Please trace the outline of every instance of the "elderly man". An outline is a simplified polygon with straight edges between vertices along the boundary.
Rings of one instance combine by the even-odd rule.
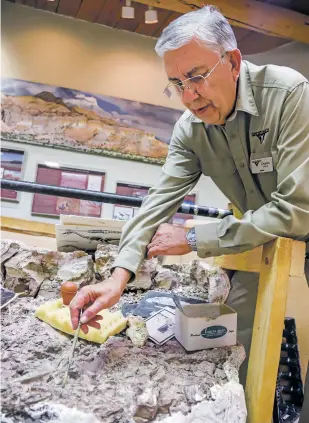
[[[164,255],[180,255],[195,251],[202,258],[241,252],[259,246],[280,236],[309,241],[309,85],[306,78],[292,69],[270,65],[260,67],[242,60],[232,29],[226,19],[212,5],[181,16],[166,28],[157,43],[156,51],[163,59],[169,83],[164,93],[179,96],[187,109],[175,126],[166,161],[158,185],[150,190],[138,215],[125,225],[112,276],[103,283],[83,288],[70,305],[73,328],[77,328],[79,308],[91,303],[82,316],[83,331],[88,332],[88,326],[99,327],[97,313],[102,309],[114,305],[119,299],[127,283],[135,274],[145,258]],[[242,220],[230,215],[221,221],[198,226],[188,232],[183,228],[167,224],[185,197],[197,183],[202,174],[210,176],[221,190],[244,214]],[[227,302],[239,313],[239,338],[249,352],[258,276],[240,273],[232,279],[233,288]],[[240,380],[246,380],[244,373]]]

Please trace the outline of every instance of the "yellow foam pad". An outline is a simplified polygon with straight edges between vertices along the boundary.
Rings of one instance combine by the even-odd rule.
[[[121,311],[111,312],[108,310],[103,310],[99,313],[104,319],[99,321],[101,328],[97,329],[90,327],[86,335],[81,329],[78,336],[81,338],[92,342],[103,343],[110,337],[124,330],[127,324],[127,319],[122,315]],[[39,306],[35,314],[36,317],[53,327],[65,333],[74,335],[75,331],[72,329],[70,315],[69,307],[63,305],[62,299],[52,300]]]

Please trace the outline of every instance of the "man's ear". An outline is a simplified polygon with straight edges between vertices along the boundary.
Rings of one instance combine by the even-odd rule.
[[[231,64],[231,68],[233,76],[235,81],[237,81],[239,76],[242,57],[241,53],[239,49],[235,49],[228,52],[228,54],[229,60]]]

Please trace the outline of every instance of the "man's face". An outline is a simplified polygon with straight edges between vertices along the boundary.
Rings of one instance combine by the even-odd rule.
[[[220,63],[216,67],[206,80],[198,84],[190,84],[190,80],[185,84],[190,86],[185,89],[181,95],[181,99],[184,105],[195,115],[207,124],[219,125],[224,123],[233,110],[236,99],[237,82],[240,70],[241,54],[237,49],[227,53]],[[194,39],[187,44],[179,49],[167,52],[163,57],[166,72],[171,83],[177,83],[198,75],[204,75],[212,69],[220,59],[220,55],[199,43]]]

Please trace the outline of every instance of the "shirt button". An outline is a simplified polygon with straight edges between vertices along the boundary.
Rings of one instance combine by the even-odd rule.
[[[244,163],[240,163],[240,167],[243,168],[245,167],[245,164]]]
[[[254,190],[252,189],[248,192],[252,195],[254,194]]]

